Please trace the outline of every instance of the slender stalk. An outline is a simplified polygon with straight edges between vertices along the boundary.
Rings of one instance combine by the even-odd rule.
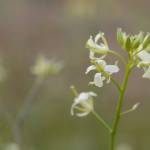
[[[103,127],[105,128],[110,132],[112,132],[112,130],[108,123],[105,123],[107,122],[103,120],[102,117],[93,110],[92,113],[94,116],[95,118],[96,116],[96,118],[101,124],[101,125],[105,126]]]
[[[115,85],[119,92],[121,92],[121,88],[120,85],[114,78],[110,77],[110,79],[114,85]]]
[[[126,89],[129,77],[130,71],[131,73],[131,69],[129,65],[130,64],[127,64],[126,69],[124,80],[122,85],[121,88],[120,96],[119,97],[116,111],[115,118],[113,123],[112,132],[110,134],[110,150],[114,150],[115,143],[116,139],[116,135],[117,133],[118,127],[120,120],[120,118],[122,110],[124,96]]]
[[[41,79],[42,78],[37,78],[33,84],[33,87],[32,85],[31,89],[27,95],[27,97],[26,97],[22,106],[18,113],[17,118],[16,116],[16,121],[15,121],[13,129],[14,135],[15,140],[17,144],[18,144],[21,149],[25,149],[24,148],[21,135],[21,125],[25,118],[29,112],[33,104],[33,102],[39,90],[40,89],[43,82],[43,78]]]

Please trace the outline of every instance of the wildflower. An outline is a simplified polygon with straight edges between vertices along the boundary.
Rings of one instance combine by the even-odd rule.
[[[98,87],[102,87],[103,86],[103,82],[106,78],[107,79],[107,83],[109,83],[110,79],[110,75],[111,75],[118,72],[119,70],[119,66],[118,68],[117,64],[113,65],[107,65],[107,64],[104,60],[98,59],[100,60],[97,60],[95,65],[92,65],[88,67],[85,73],[87,74],[91,71],[93,70],[97,70],[99,72],[97,73],[96,73],[94,77],[94,81],[89,83],[92,84],[93,84]]]
[[[97,94],[93,92],[83,92],[81,93],[75,98],[73,103],[71,107],[71,115],[74,115],[74,109],[78,110],[79,112],[75,114],[79,117],[82,117],[87,115],[92,111],[94,110],[93,97],[97,96]]]
[[[96,51],[97,53],[102,54],[107,54],[108,50],[109,50],[108,45],[107,46],[105,42],[104,44],[104,33],[101,33],[101,32],[97,34],[93,40],[93,38],[91,35],[86,44],[87,49],[88,47],[90,51],[90,57],[89,55],[90,59],[94,59],[97,57],[94,56]],[[98,43],[100,39],[101,40],[103,41],[99,43]]]
[[[139,57],[141,61],[139,62],[137,66],[140,67],[142,67],[144,69],[144,73],[142,77],[145,78],[146,78],[150,79],[150,53],[149,53],[146,51],[140,51],[142,52],[138,53],[138,57]]]
[[[62,68],[62,64],[60,62],[56,62],[53,60],[46,59],[45,57],[41,56],[39,56],[36,61],[35,65],[31,68],[31,72],[35,75],[41,77],[46,77],[50,75],[54,75],[58,73]]]
[[[142,64],[146,64],[150,63],[150,53],[146,52],[148,51],[142,50],[144,51],[139,52],[137,55],[141,61],[140,62],[138,65]]]
[[[145,72],[142,77],[145,78],[146,78],[150,79],[150,65],[147,70]]]

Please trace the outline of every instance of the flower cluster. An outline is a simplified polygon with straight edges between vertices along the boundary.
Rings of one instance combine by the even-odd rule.
[[[127,53],[127,57],[122,56],[118,52],[113,50],[109,48],[106,38],[104,37],[104,33],[98,33],[94,39],[91,35],[86,44],[86,46],[89,50],[89,54],[90,64],[87,68],[85,74],[89,74],[91,71],[95,71],[94,80],[88,83],[96,86],[100,88],[104,86],[104,82],[109,83],[111,82],[117,89],[119,93],[119,95],[112,125],[108,124],[94,109],[94,97],[97,96],[94,92],[86,92],[78,93],[76,89],[72,86],[72,90],[75,96],[74,102],[71,107],[71,113],[72,115],[76,114],[76,116],[81,117],[88,115],[91,112],[99,122],[108,130],[110,137],[110,149],[113,150],[115,149],[115,145],[116,135],[118,128],[120,122],[121,116],[127,114],[136,110],[140,104],[139,102],[133,105],[131,108],[124,111],[123,108],[123,103],[125,92],[127,88],[129,77],[131,73],[134,68],[141,68],[144,70],[144,74],[141,76],[144,78],[150,79],[150,33],[143,34],[145,33],[139,31],[139,34],[133,35],[129,35],[118,28],[117,33],[117,40],[123,50]],[[122,83],[118,82],[117,80],[113,78],[113,75],[119,72],[120,68],[118,66],[119,62],[123,63],[124,69],[124,74],[123,78]],[[117,59],[114,64],[110,64],[106,62],[106,58],[109,54],[113,55]],[[133,149],[127,145],[119,145],[116,150],[127,149]]]
[[[88,47],[90,51],[89,57],[91,61],[92,65],[90,65],[87,69],[85,73],[87,74],[91,71],[94,70],[98,71],[97,72],[94,77],[94,81],[89,83],[92,84],[93,84],[98,87],[102,87],[103,85],[103,81],[106,80],[108,84],[110,81],[111,75],[118,72],[119,70],[119,68],[116,63],[113,65],[107,65],[106,61],[104,59],[109,51],[110,51],[106,40],[103,33],[99,32],[95,37],[93,41],[93,37],[91,35],[86,44],[87,49]],[[95,55],[97,52],[97,50],[100,55],[101,53],[101,56],[99,57],[95,57]],[[101,40],[103,41],[100,41]]]
[[[90,51],[89,57],[92,64],[87,68],[85,73],[87,74],[90,72],[95,70],[96,72],[94,76],[94,80],[89,84],[93,84],[98,87],[102,87],[103,85],[103,83],[106,79],[106,83],[110,83],[111,77],[111,75],[117,73],[119,70],[119,66],[118,68],[117,62],[113,65],[107,64],[107,63],[104,59],[109,51],[110,51],[107,43],[105,38],[104,37],[104,33],[99,33],[95,36],[94,40],[92,36],[91,35],[86,44],[86,46]],[[80,113],[75,114],[80,117],[88,115],[94,108],[93,105],[93,98],[91,98],[96,96],[97,95],[93,92],[83,92],[79,94],[78,95],[75,99],[73,104],[71,108],[71,112],[72,116],[74,113],[74,109],[77,109]],[[96,55],[97,52],[102,55],[100,57],[96,56]],[[99,41],[102,40],[102,42]]]
[[[139,32],[139,34],[133,35],[129,35],[124,32],[120,29],[118,29],[117,32],[117,40],[121,47],[127,52],[128,56],[128,60],[126,61],[123,56],[122,56],[117,52],[110,49],[108,45],[107,41],[104,35],[104,33],[100,32],[93,38],[93,36],[90,36],[86,43],[86,48],[90,49],[89,50],[89,57],[91,64],[86,70],[85,74],[87,74],[92,71],[93,71],[97,72],[95,73],[93,81],[92,81],[88,83],[96,86],[100,88],[104,86],[104,81],[106,81],[106,83],[110,83],[110,81],[114,81],[112,75],[117,73],[119,72],[118,61],[121,60],[124,64],[125,66],[128,65],[128,67],[132,68],[136,67],[141,68],[144,70],[143,78],[147,78],[150,79],[150,33],[144,34],[143,32]],[[78,94],[78,95],[75,99],[73,104],[71,108],[71,114],[74,114],[74,108],[78,109],[81,113],[77,113],[77,116],[84,116],[88,114],[94,109],[93,106],[93,99],[92,97],[97,95],[93,92],[88,92],[86,93],[85,92]],[[112,54],[119,59],[113,64],[107,64],[106,60],[105,59],[108,54]],[[76,106],[78,105],[82,106],[80,107]]]
[[[108,80],[105,82],[109,83],[110,81],[111,75],[118,72],[119,70],[119,66],[118,68],[117,63],[114,65],[107,65],[106,61],[101,59],[95,61],[95,65],[92,65],[87,68],[86,73],[87,75],[90,71],[95,70],[99,71],[95,74],[94,79],[94,81],[89,83],[92,84],[93,84],[97,86],[98,87],[102,87],[103,85],[103,81],[106,80]]]
[[[118,29],[117,34],[117,38],[118,42],[121,46],[123,49],[127,51],[130,59],[133,64],[133,66],[136,66],[140,68],[143,68],[144,71],[143,78],[147,78],[150,79],[150,47],[150,33],[147,33],[146,36],[143,32],[139,32],[139,34],[135,35],[128,35],[120,29]]]

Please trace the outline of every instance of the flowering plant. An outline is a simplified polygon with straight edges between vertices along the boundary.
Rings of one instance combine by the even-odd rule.
[[[109,125],[94,109],[94,97],[98,95],[92,91],[86,92],[78,93],[75,87],[73,85],[71,88],[74,94],[75,98],[73,103],[71,107],[71,115],[77,114],[78,117],[82,117],[92,113],[101,124],[108,130],[110,137],[110,141],[109,150],[114,150],[115,148],[116,136],[121,117],[123,115],[133,111],[139,106],[139,102],[132,106],[132,108],[123,112],[122,110],[124,97],[125,93],[128,83],[129,77],[133,69],[136,68],[143,69],[144,72],[142,76],[144,78],[150,79],[150,33],[146,33],[140,32],[135,35],[129,35],[121,30],[123,29],[117,29],[117,40],[122,49],[127,52],[128,58],[124,57],[116,51],[111,49],[110,48],[106,39],[103,32],[101,32],[96,35],[94,39],[91,35],[86,44],[86,46],[89,50],[89,57],[91,65],[86,69],[85,75],[92,71],[95,71],[94,80],[88,83],[98,87],[99,89],[105,85],[104,81],[108,83],[112,82],[119,92],[119,97],[117,103],[116,110],[113,121],[112,125]],[[117,74],[120,70],[119,65],[120,61],[124,65],[125,71],[123,79],[123,83],[119,83],[118,81],[113,78],[113,74]],[[109,54],[114,55],[117,61],[112,64],[107,64],[105,59]]]

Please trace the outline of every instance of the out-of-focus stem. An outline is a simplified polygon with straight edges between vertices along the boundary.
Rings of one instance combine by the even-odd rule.
[[[38,78],[34,81],[33,85],[30,90],[26,97],[22,106],[19,111],[14,124],[13,128],[13,132],[15,141],[19,146],[21,150],[24,150],[24,145],[21,134],[21,126],[24,120],[30,111],[32,107],[34,100],[38,92],[39,91],[44,80],[43,78]]]
[[[95,117],[100,123],[101,124],[102,124],[104,128],[106,128],[111,134],[112,130],[108,123],[104,120],[103,119],[102,117],[93,110],[92,113]]]
[[[115,115],[114,124],[113,122],[112,132],[110,134],[110,150],[114,150],[115,146],[116,135],[118,128],[118,127],[120,120],[122,109],[124,96],[126,89],[128,81],[129,75],[131,71],[131,69],[129,65],[130,64],[127,64],[126,69],[124,80],[124,81],[121,87],[121,90],[118,102],[116,111]]]

